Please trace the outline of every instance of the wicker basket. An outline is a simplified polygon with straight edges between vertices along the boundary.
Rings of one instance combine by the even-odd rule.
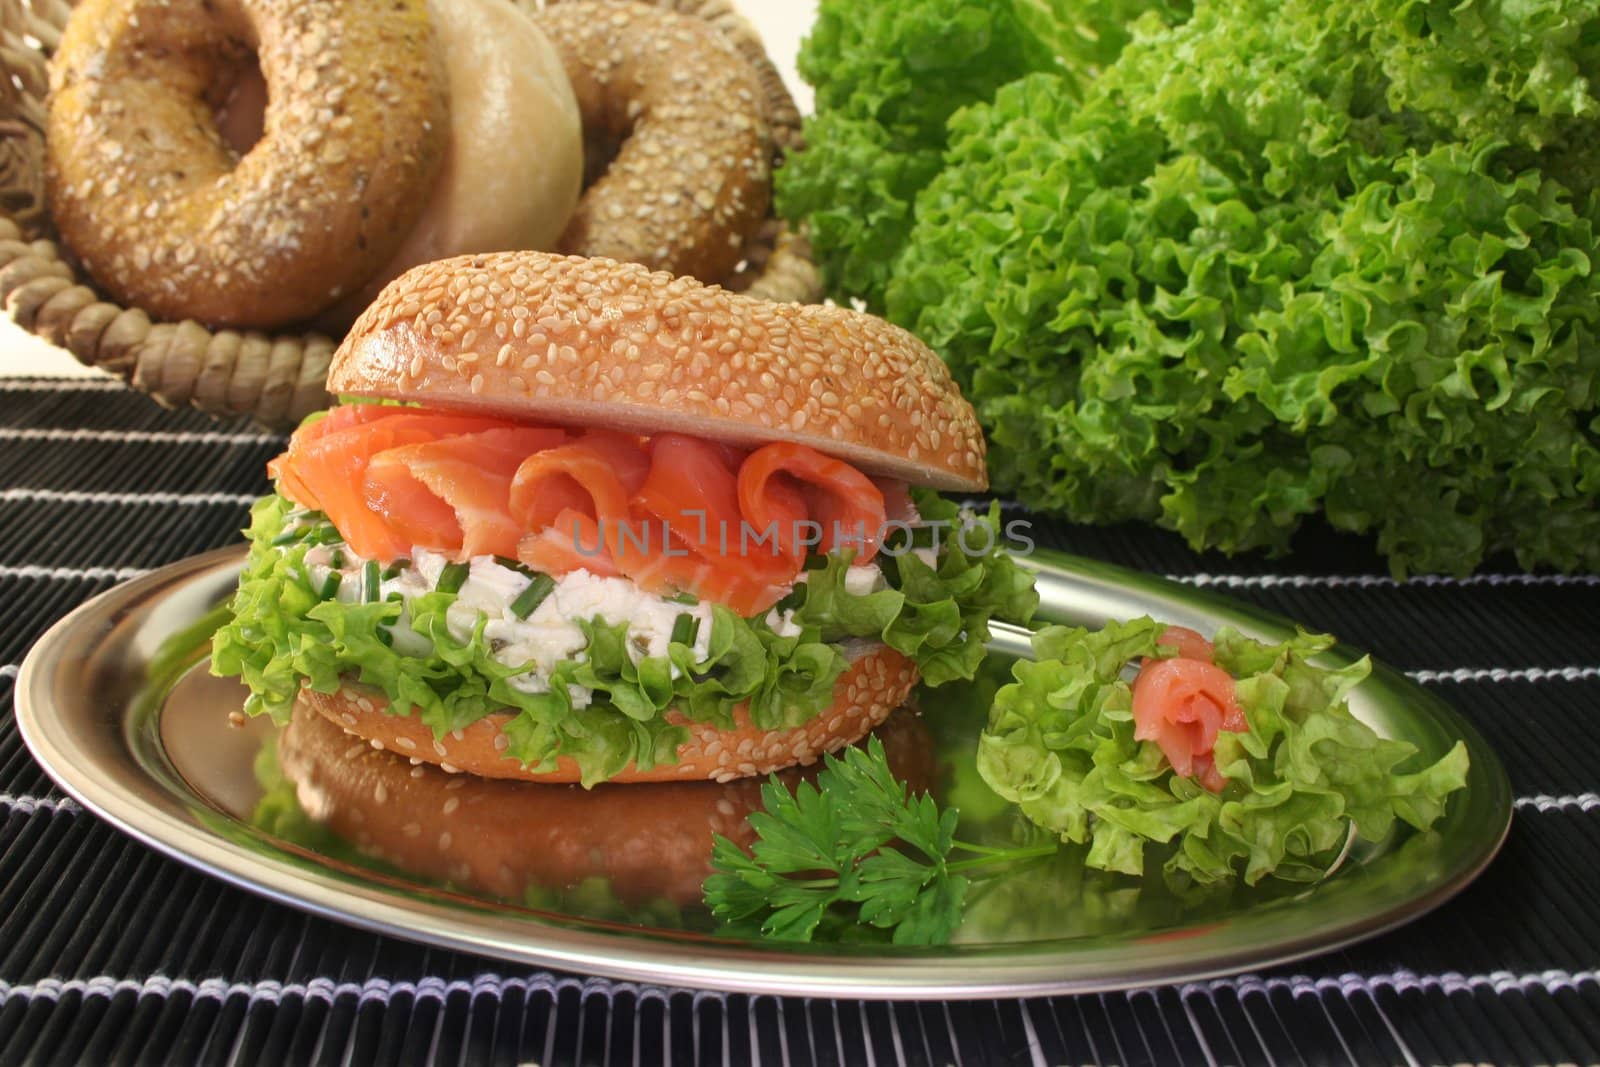
[[[44,136],[48,57],[57,46],[72,5],[68,0],[0,0],[0,99],[0,298],[13,319],[23,328],[72,353],[80,362],[117,374],[167,407],[189,405],[219,416],[248,415],[264,426],[283,429],[328,402],[324,379],[336,341],[316,332],[266,334],[258,331],[214,330],[193,321],[155,322],[142,310],[109,303],[56,243],[44,195]],[[773,217],[747,247],[743,270],[725,285],[771,299],[810,302],[820,297],[820,285],[803,243]],[[754,28],[724,0],[650,0],[660,6],[705,19],[722,31],[755,66],[761,77],[779,154],[799,144],[799,113]],[[526,8],[544,5],[518,0]]]

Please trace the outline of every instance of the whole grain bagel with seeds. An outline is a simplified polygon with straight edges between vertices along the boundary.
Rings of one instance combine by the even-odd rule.
[[[285,0],[87,0],[74,11],[52,64],[47,136],[47,190],[53,219],[64,241],[100,286],[118,300],[165,319],[193,318],[212,325],[268,328],[307,318],[356,288],[396,252],[423,207],[443,157],[448,129],[447,78],[425,0],[325,0],[316,4]],[[248,69],[253,51],[267,85],[268,100],[262,139],[240,155],[218,129],[216,109]]]
[[[770,205],[773,135],[765,113],[765,96],[758,72],[721,33],[703,21],[640,3],[611,0],[584,0],[550,6],[536,18],[560,52],[584,121],[587,188],[561,240],[561,252],[611,258],[717,283],[728,277],[741,260],[746,242],[760,227]]]

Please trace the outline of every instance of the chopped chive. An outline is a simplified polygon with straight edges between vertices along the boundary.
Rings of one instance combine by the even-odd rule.
[[[693,606],[699,603],[698,598],[689,593],[681,591],[666,598],[669,602]]]
[[[548,574],[538,573],[532,579],[530,583],[512,602],[509,607],[512,614],[519,619],[525,619],[539,607],[555,588],[556,581]]]
[[[306,539],[311,544],[315,545],[339,543],[344,539],[333,525],[325,523],[313,529]]]
[[[378,601],[381,586],[380,569],[378,563],[372,559],[365,563],[363,574],[363,600],[367,602],[374,602]]]
[[[295,528],[286,531],[277,536],[271,541],[271,545],[279,547],[293,543],[301,538],[302,528]]]
[[[521,574],[531,579],[538,573],[520,561],[512,558],[499,555],[495,555],[493,559],[496,564]]]
[[[774,605],[774,610],[781,612],[797,609],[804,600],[805,594],[803,585],[798,583]]]
[[[335,599],[341,587],[342,581],[342,575],[336,571],[331,571],[325,579],[319,594],[321,599],[326,600]]]
[[[410,568],[412,562],[408,559],[399,559],[392,563],[382,571],[382,578],[385,580],[391,580],[398,577],[402,572]]]
[[[334,549],[330,556],[331,566],[335,569],[343,569],[346,563],[346,556],[342,549]]]
[[[398,602],[403,604],[405,600],[404,595],[398,591],[391,591],[385,598],[385,602]]]
[[[469,575],[470,569],[468,563],[454,562],[446,565],[442,570],[435,588],[438,592],[455,593],[459,591],[465,583]]]
[[[687,646],[692,646],[697,638],[700,622],[698,618],[688,613],[680,613],[675,620],[670,637],[670,642]]]
[[[393,636],[387,627],[379,626],[376,631],[377,638],[385,647],[392,647],[393,641]]]

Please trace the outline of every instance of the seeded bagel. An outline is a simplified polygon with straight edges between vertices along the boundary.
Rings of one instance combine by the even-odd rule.
[[[390,284],[354,325],[331,362],[328,385],[334,393],[413,401],[529,421],[604,425],[644,434],[672,431],[753,447],[774,441],[796,442],[848,461],[867,473],[942,489],[974,492],[987,487],[983,437],[974,413],[937,355],[910,333],[875,317],[834,306],[774,303],[612,260],[522,252],[463,257],[421,265]]]
[[[53,62],[47,131],[47,189],[52,217],[63,239],[100,286],[116,299],[164,319],[194,318],[212,325],[269,328],[309,317],[361,284],[398,249],[428,197],[446,145],[448,107],[445,70],[424,0],[322,0],[314,4],[290,0],[86,0],[73,12]],[[268,101],[262,138],[241,156],[229,148],[216,125],[215,104],[248,68],[254,51],[266,81]]]
[[[583,0],[549,6],[537,19],[560,52],[583,118],[587,175],[591,180],[558,246],[570,254],[613,258],[717,283],[727,279],[741,259],[747,239],[764,223],[770,201],[773,146],[760,76],[723,34],[704,21],[641,3]]]

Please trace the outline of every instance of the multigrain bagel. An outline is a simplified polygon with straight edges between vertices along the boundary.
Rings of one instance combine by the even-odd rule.
[[[576,255],[608,257],[717,283],[727,278],[741,260],[747,239],[763,224],[770,201],[773,142],[760,75],[723,35],[702,20],[644,4],[611,0],[584,0],[550,6],[537,18],[561,54],[583,117],[588,185],[558,247]]]
[[[444,67],[424,0],[327,0],[314,4],[282,0],[86,0],[71,16],[52,65],[47,137],[47,189],[53,219],[67,245],[114,298],[164,319],[194,318],[209,324],[266,328],[309,317],[358,286],[394,254],[419,214],[443,157],[449,116]],[[269,96],[261,139],[239,157],[216,126],[216,95],[233,82],[255,52]]]
[[[798,765],[804,766],[865,736],[907,700],[917,680],[916,668],[898,651],[879,645],[860,653],[835,683],[835,704],[800,727],[767,731],[752,726],[742,704],[734,711],[735,728],[722,731],[709,724],[690,722],[670,710],[666,721],[687,726],[691,739],[678,747],[676,762],[642,771],[630,766],[606,780],[616,783],[679,782],[709,779],[724,782]],[[299,703],[372,745],[400,755],[482,777],[562,784],[579,782],[578,767],[563,757],[552,771],[535,772],[503,754],[508,742],[502,730],[512,717],[504,713],[492,714],[439,738],[415,715],[389,713],[389,702],[381,693],[352,683],[331,694],[303,688]]]
[[[371,857],[421,877],[501,899],[521,901],[532,891],[572,889],[589,878],[606,878],[618,900],[635,905],[662,898],[684,906],[698,904],[709,869],[713,835],[719,834],[746,848],[755,840],[747,816],[760,809],[763,779],[749,778],[727,783],[685,782],[625,786],[602,784],[587,790],[453,774],[379,750],[301,707],[278,738],[279,763],[306,808],[324,825]],[[916,792],[926,791],[937,777],[929,731],[915,715],[900,711],[875,731],[895,776]],[[779,775],[790,790],[809,774],[793,769]]]
[[[872,316],[832,306],[781,304],[751,298],[628,263],[533,253],[506,253],[426,263],[393,282],[357,321],[332,359],[329,391],[486,412],[520,420],[605,425],[647,434],[669,430],[749,446],[792,440],[846,460],[866,472],[942,489],[977,491],[987,487],[982,430],[941,360],[912,334]]]
[[[559,54],[529,16],[507,0],[431,0],[449,78],[451,108],[450,139],[441,170],[422,213],[397,252],[369,281],[319,319],[321,325],[341,334],[388,282],[417,264],[462,254],[519,249],[553,250],[573,213],[582,183],[583,145],[579,110]]]

